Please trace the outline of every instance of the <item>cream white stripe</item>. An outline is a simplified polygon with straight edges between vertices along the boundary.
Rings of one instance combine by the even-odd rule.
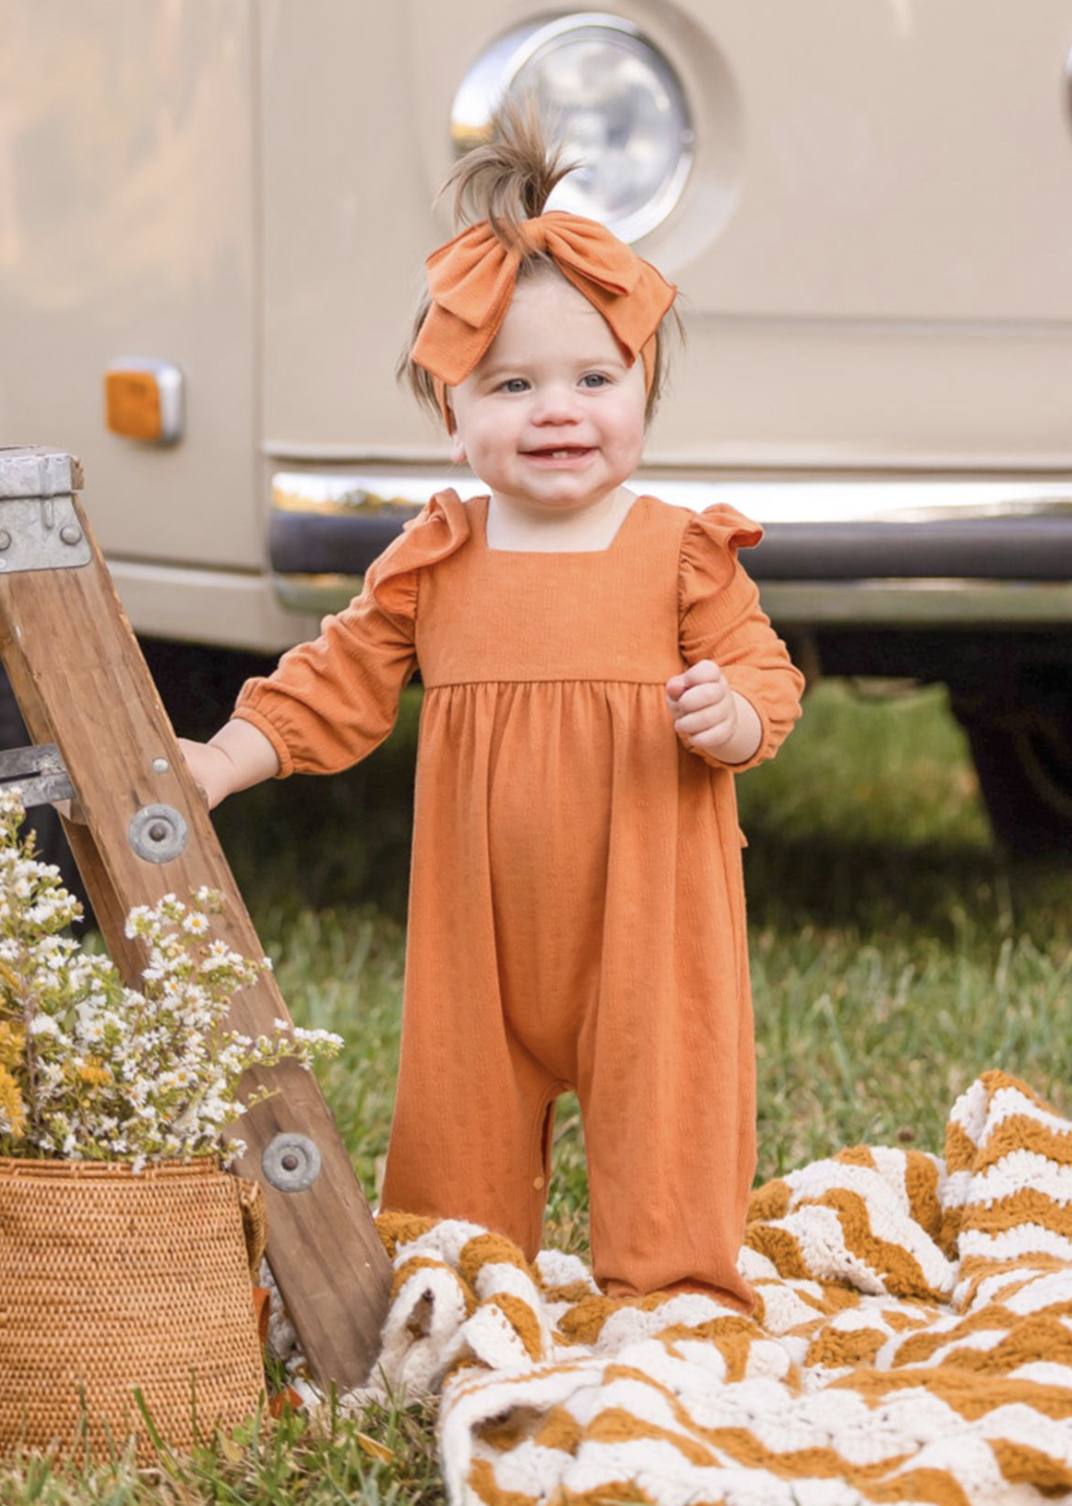
[[[999,1260],[1022,1260],[1036,1253],[1051,1255],[1066,1262],[1072,1260],[1072,1240],[1039,1226],[1026,1224],[993,1234],[972,1230],[962,1232],[960,1239],[962,1260],[969,1257]]]
[[[1026,1192],[1040,1193],[1060,1204],[1072,1204],[1072,1164],[1060,1165],[1034,1150],[1023,1148],[1008,1153],[997,1162],[974,1175],[968,1203],[989,1206],[992,1202]],[[1072,1225],[1072,1208],[1068,1215]]]

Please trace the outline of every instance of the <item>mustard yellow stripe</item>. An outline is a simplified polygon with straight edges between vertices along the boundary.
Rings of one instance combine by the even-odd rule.
[[[485,1506],[534,1506],[538,1498],[525,1493],[501,1490],[496,1482],[492,1465],[486,1460],[479,1459],[474,1461],[467,1482],[471,1490]]]
[[[909,1455],[898,1453],[866,1465],[854,1465],[833,1449],[817,1447],[780,1452],[762,1445],[747,1428],[701,1428],[675,1393],[633,1366],[608,1366],[604,1374],[605,1385],[621,1378],[643,1383],[665,1399],[682,1433],[648,1424],[623,1408],[609,1408],[584,1429],[560,1407],[538,1442],[575,1454],[585,1441],[624,1442],[656,1439],[670,1443],[698,1467],[718,1467],[720,1453],[740,1466],[767,1471],[783,1479],[806,1478],[843,1478],[876,1504],[913,1498],[937,1506],[968,1506],[968,1498],[952,1475],[934,1469],[900,1470]],[[878,1405],[898,1392],[919,1387],[966,1420],[974,1421],[1001,1406],[1019,1404],[1058,1420],[1072,1416],[1072,1391],[1015,1380],[982,1384],[973,1376],[939,1367],[932,1370],[901,1370],[882,1375],[866,1370],[833,1384],[859,1395],[870,1405]],[[1064,1489],[1064,1464],[1042,1453],[1007,1444],[1000,1462],[1008,1477],[1045,1485],[1051,1478]],[[499,1490],[490,1466],[482,1461],[470,1481],[480,1500],[492,1506],[528,1506],[531,1497]],[[563,1493],[558,1499],[586,1500]]]
[[[390,1259],[394,1260],[399,1245],[407,1244],[431,1230],[438,1221],[434,1218],[394,1212],[389,1212],[376,1215],[375,1224],[377,1233]]]
[[[961,1126],[951,1119],[947,1124],[945,1138],[944,1157],[948,1173],[971,1170],[974,1165],[978,1148]]]
[[[504,1236],[487,1232],[470,1238],[463,1247],[459,1256],[458,1266],[461,1277],[470,1287],[474,1287],[481,1268],[487,1264],[504,1264],[514,1266],[532,1279],[531,1267],[518,1247]]]
[[[726,1366],[726,1383],[735,1382],[744,1378],[753,1342],[759,1335],[755,1325],[750,1319],[735,1316],[717,1318],[698,1325],[679,1324],[671,1325],[656,1335],[670,1353],[677,1354],[677,1344],[682,1341],[698,1341],[710,1343],[720,1354]]]
[[[647,1421],[624,1408],[611,1406],[599,1412],[584,1430],[584,1440],[602,1444],[617,1444],[644,1441],[664,1442],[677,1450],[688,1463],[698,1468],[716,1468],[721,1462],[719,1456],[692,1434],[691,1427],[676,1431]]]
[[[861,1466],[846,1460],[837,1450],[817,1445],[780,1452],[764,1446],[748,1428],[705,1429],[701,1431],[715,1452],[699,1449],[695,1437],[690,1438],[643,1421],[622,1409],[610,1409],[594,1418],[584,1435],[585,1442],[614,1443],[661,1441],[672,1445],[697,1467],[726,1468],[725,1458],[739,1467],[770,1473],[780,1479],[827,1479],[844,1481],[875,1502],[911,1499],[929,1502],[937,1506],[967,1506],[968,1498],[953,1476],[942,1470],[926,1469],[899,1472],[910,1456],[904,1452]]]
[[[554,1499],[554,1506],[657,1506],[652,1498],[632,1481],[610,1481],[591,1490],[578,1493],[566,1488],[561,1489]],[[716,1506],[716,1503],[697,1500],[691,1506]]]
[[[464,1286],[457,1274],[451,1267],[440,1260],[423,1256],[415,1256],[406,1260],[392,1275],[391,1301],[397,1298],[407,1281],[421,1270],[427,1270],[448,1274],[463,1296],[467,1315],[471,1315],[475,1308],[475,1300],[472,1293]]]
[[[936,1242],[940,1240],[942,1232],[943,1210],[939,1197],[939,1169],[935,1158],[919,1151],[909,1151],[906,1157],[905,1186],[912,1218]],[[955,1255],[955,1248],[943,1248],[943,1252],[949,1259]]]
[[[1004,1439],[992,1440],[991,1446],[1003,1475],[1011,1483],[1032,1485],[1042,1496],[1068,1498],[1066,1494],[1072,1487],[1072,1471],[1066,1463],[1027,1445]]]
[[[863,1144],[843,1149],[836,1154],[833,1159],[840,1164],[860,1167],[875,1170],[877,1166],[871,1147]]]
[[[1028,1116],[1017,1115],[1004,1120],[992,1130],[984,1144],[979,1147],[973,1169],[979,1171],[994,1165],[1006,1156],[1016,1152],[1031,1152],[1059,1166],[1072,1165],[1072,1126],[1062,1131],[1058,1131]]]
[[[1041,1358],[1054,1363],[1072,1366],[1072,1334],[1059,1318],[1046,1314],[1022,1319],[993,1346],[983,1350],[972,1347],[956,1348],[956,1341],[963,1335],[990,1330],[1003,1333],[1009,1325],[997,1321],[975,1323],[970,1319],[944,1338],[948,1346],[941,1363],[968,1371],[1002,1375]],[[920,1363],[916,1351],[921,1335],[905,1341],[898,1355],[898,1366],[902,1360],[907,1365]],[[987,1310],[978,1316],[984,1319],[989,1315]]]
[[[882,1309],[882,1317],[892,1332],[907,1332],[911,1330],[920,1330],[937,1320],[939,1314],[936,1308],[920,1306],[915,1312],[902,1309]]]
[[[966,1421],[973,1422],[1000,1407],[1018,1405],[1031,1408],[1057,1421],[1072,1416],[1072,1389],[1004,1377],[981,1377],[973,1372],[944,1364],[930,1368],[898,1368],[884,1373],[863,1369],[831,1382],[830,1390],[847,1390],[860,1397],[870,1407],[881,1406],[893,1395],[903,1391],[922,1390]]]
[[[921,1297],[935,1301],[942,1301],[942,1293],[928,1283],[917,1260],[903,1245],[884,1239],[873,1231],[870,1222],[870,1210],[864,1197],[847,1189],[832,1189],[817,1199],[802,1200],[794,1211],[811,1206],[828,1207],[837,1212],[848,1249],[863,1260],[882,1277],[887,1288],[894,1295],[911,1298]]]
[[[543,1359],[543,1341],[537,1316],[530,1304],[512,1294],[498,1293],[491,1299],[493,1305],[499,1308],[521,1340],[530,1359],[536,1361]]]
[[[988,1098],[991,1102],[998,1091],[1011,1090],[1019,1094],[1044,1113],[1056,1116],[1055,1109],[1024,1081],[1000,1069],[990,1069],[980,1075],[979,1080],[987,1091]]]
[[[549,1304],[567,1303],[577,1304],[593,1297],[594,1293],[588,1283],[584,1281],[578,1281],[567,1285],[542,1289],[544,1300]]]
[[[804,1363],[807,1368],[819,1365],[829,1368],[851,1367],[872,1362],[891,1335],[881,1330],[857,1328],[850,1330],[827,1328],[814,1338],[808,1348]]]
[[[657,1506],[652,1498],[631,1481],[607,1481],[593,1490],[579,1493],[561,1487],[553,1496],[554,1506],[622,1506]],[[485,1506],[535,1506],[537,1499],[547,1499],[542,1493],[539,1498],[518,1492],[505,1491],[496,1484],[493,1468],[489,1461],[475,1460],[467,1483],[473,1492]],[[706,1506],[703,1502],[697,1501],[694,1506]]]
[[[787,1182],[781,1179],[775,1179],[764,1184],[753,1192],[749,1200],[746,1223],[766,1222],[783,1218],[788,1211],[791,1200],[791,1190]]]
[[[645,1312],[652,1312],[673,1298],[673,1293],[658,1292],[645,1297],[620,1299],[590,1296],[559,1318],[558,1327],[567,1342],[594,1343],[608,1317],[624,1308],[632,1308]]]
[[[773,1263],[780,1275],[787,1279],[807,1280],[813,1277],[807,1265],[797,1239],[790,1231],[763,1222],[748,1225],[745,1234],[745,1244],[749,1248],[764,1256]]]
[[[573,1455],[583,1436],[583,1431],[580,1425],[568,1410],[562,1406],[554,1406],[543,1419],[535,1440],[542,1447]]]
[[[1034,1225],[1072,1241],[1072,1206],[1061,1204],[1037,1189],[1025,1187],[988,1204],[973,1204],[965,1208],[962,1229],[994,1234],[1029,1225]],[[1018,1264],[1023,1264],[1022,1256]]]

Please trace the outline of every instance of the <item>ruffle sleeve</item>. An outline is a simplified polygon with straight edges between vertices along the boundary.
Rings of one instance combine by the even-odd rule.
[[[761,606],[757,588],[737,558],[738,550],[759,544],[763,530],[730,506],[720,504],[690,518],[682,537],[679,570],[679,617],[681,650],[688,665],[710,658],[720,667],[732,689],[747,699],[756,710],[762,729],[759,747],[745,763],[729,766],[687,743],[691,750],[715,767],[750,768],[773,755],[798,718],[804,681]]]
[[[416,614],[420,572],[452,555],[468,540],[471,531],[467,509],[453,489],[447,489],[434,495],[418,516],[406,523],[402,532],[370,567],[366,575],[366,587],[381,612],[399,622],[413,622]]]
[[[467,541],[470,531],[466,509],[452,490],[438,493],[368,569],[362,593],[343,612],[323,619],[320,636],[287,652],[272,675],[248,680],[239,695],[234,715],[255,725],[271,742],[279,759],[279,778],[295,772],[330,773],[349,767],[367,755],[387,737],[397,718],[400,693],[416,668],[415,640],[420,573],[452,554]]]

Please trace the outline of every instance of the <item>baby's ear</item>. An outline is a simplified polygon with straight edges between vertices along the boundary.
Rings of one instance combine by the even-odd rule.
[[[467,460],[466,452],[464,443],[456,428],[451,435],[451,459],[456,464],[465,464]]]

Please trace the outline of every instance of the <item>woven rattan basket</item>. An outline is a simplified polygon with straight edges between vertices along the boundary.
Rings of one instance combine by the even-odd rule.
[[[154,1456],[154,1445],[133,1393],[140,1389],[156,1429],[169,1444],[181,1450],[219,1426],[230,1428],[251,1415],[265,1382],[254,1318],[243,1211],[250,1187],[207,1161],[154,1163],[135,1175],[126,1164],[0,1159],[0,1450],[55,1445],[66,1456],[99,1456],[135,1437],[141,1460]]]

